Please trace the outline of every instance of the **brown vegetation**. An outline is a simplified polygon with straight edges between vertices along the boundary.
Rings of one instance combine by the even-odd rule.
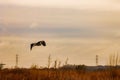
[[[38,65],[32,65],[29,69],[21,68],[8,69],[6,68],[7,69],[2,69],[1,67],[0,72],[0,80],[120,80],[120,69],[119,62],[120,60],[118,54],[117,55],[113,54],[115,55],[111,55],[109,59],[109,65],[107,66],[93,66],[77,65],[70,65],[66,62],[68,62],[68,57],[65,63],[66,64],[61,67],[60,66],[60,61],[58,65],[57,63],[57,60],[55,60],[54,67],[50,67],[51,63],[51,57],[49,54],[48,60],[48,64],[47,68],[40,69]]]
[[[116,68],[110,68],[105,70],[89,71],[82,70],[76,69],[71,70],[73,69],[6,69],[0,70],[0,80],[119,80],[120,78],[120,69]]]

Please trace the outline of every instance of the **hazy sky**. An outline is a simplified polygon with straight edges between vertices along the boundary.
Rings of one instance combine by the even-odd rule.
[[[54,7],[59,7],[66,8],[64,7],[73,8],[79,8],[77,9],[84,8],[94,8],[99,9],[97,8],[108,9],[119,9],[120,7],[119,3],[120,1],[118,0],[21,0],[23,1],[19,0],[1,0],[1,2],[0,0],[1,4],[10,4],[15,5],[30,6],[39,6]]]
[[[40,66],[46,66],[47,64],[47,58],[50,53],[51,55],[53,60],[51,61],[57,60],[55,59],[62,61],[63,65],[67,57],[69,58],[69,63],[72,64],[78,64],[95,65],[95,55],[99,55],[100,59],[99,64],[103,65],[107,65],[108,59],[110,55],[111,54],[119,52],[120,38],[120,31],[119,33],[120,27],[120,4],[119,0],[0,0],[0,60],[1,62],[6,63],[6,67],[10,67],[15,65],[15,55],[18,54],[20,55],[19,65],[25,67],[30,67],[30,65],[35,64],[39,65]],[[46,40],[47,43],[47,47],[36,47],[30,52],[29,48],[31,43],[40,40]],[[51,67],[54,64],[52,63]]]

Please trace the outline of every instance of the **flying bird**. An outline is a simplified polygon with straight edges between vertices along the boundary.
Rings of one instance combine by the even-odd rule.
[[[42,40],[43,41],[38,41],[40,42],[30,44],[30,49],[31,51],[33,47],[36,46],[42,46],[40,45],[45,46],[46,46],[46,42]]]

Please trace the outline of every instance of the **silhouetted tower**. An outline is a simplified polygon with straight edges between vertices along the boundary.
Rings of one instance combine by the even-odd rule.
[[[68,63],[68,59],[69,61],[68,57],[65,62],[65,65],[69,64]]]
[[[16,66],[14,67],[18,68],[18,54],[16,54]]]
[[[98,55],[96,55],[96,66],[98,66]]]

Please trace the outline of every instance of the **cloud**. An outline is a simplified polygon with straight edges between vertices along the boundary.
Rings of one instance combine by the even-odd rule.
[[[54,37],[69,38],[77,38],[75,37],[82,38],[101,38],[105,36],[103,35],[105,35],[109,32],[103,32],[105,31],[100,28],[96,27],[88,27],[90,26],[86,27],[81,26],[83,27],[77,27],[73,26],[75,27],[71,26],[68,27],[64,26],[60,26],[60,24],[58,28],[58,25],[56,28],[55,26],[53,27],[49,25],[50,26],[31,27],[33,28],[29,27],[16,27],[20,25],[14,25],[16,26],[12,25],[8,25],[10,26],[5,28],[7,29],[6,32],[10,34],[8,35],[17,35],[15,36],[19,35],[28,37],[26,36],[30,35],[28,36],[32,35],[30,36],[39,36],[43,35],[45,37]],[[11,26],[13,27],[10,27]]]
[[[77,10],[79,9],[71,9],[59,8],[55,8],[37,7],[29,7],[13,6],[8,6],[10,7],[4,6],[2,6],[0,7],[1,11],[0,16],[2,20],[1,24],[2,23],[4,25],[21,25],[20,27],[22,27],[27,26],[25,27],[30,27],[27,25],[30,25],[32,27],[38,26],[39,27],[43,25],[47,25],[47,26],[51,25],[55,25],[57,27],[58,25],[65,26],[63,25],[67,26],[71,25],[76,27],[77,25],[78,27],[82,25],[85,26],[103,26],[119,26],[120,24],[120,18],[118,18],[119,14],[120,14],[119,10],[99,10],[83,9]],[[25,25],[23,26],[23,23]]]
[[[76,37],[87,38],[99,38],[103,37],[107,38],[111,38],[115,36],[114,34],[118,34],[119,32],[120,19],[118,17],[120,12],[118,11],[102,11],[90,10],[82,9],[84,10],[71,9],[51,8],[47,8],[43,7],[39,8],[33,7],[28,7],[14,6],[10,6],[8,7],[4,5],[5,6],[0,7],[1,11],[0,16],[1,20],[2,20],[0,24],[0,33],[6,35],[6,34],[11,35],[25,35],[23,36],[33,35],[32,37],[36,35],[42,36],[41,35],[48,37],[46,36],[57,37],[65,37],[72,38]]]
[[[37,23],[33,22],[32,24],[31,22],[30,28],[32,29],[38,27],[40,25]]]
[[[69,8],[84,9],[97,9],[95,10],[99,9],[103,9],[107,10],[107,9],[111,10],[111,8],[114,9],[117,7],[115,6],[116,4],[118,8],[119,4],[118,0],[113,0],[115,1],[111,0],[73,0],[75,1],[71,0],[44,0],[46,1],[42,0],[23,0],[25,1],[17,0],[10,0],[12,1],[5,0],[1,0],[0,3],[3,4],[8,4],[6,5],[10,4],[14,5],[27,6],[34,6],[35,8],[35,6],[39,7],[43,6],[48,7],[54,7],[65,8]]]
[[[0,41],[0,46],[2,47],[10,45],[10,42],[6,41]]]
[[[0,33],[2,34],[6,32],[7,32],[7,31],[6,27],[2,27],[5,26],[0,24]]]

